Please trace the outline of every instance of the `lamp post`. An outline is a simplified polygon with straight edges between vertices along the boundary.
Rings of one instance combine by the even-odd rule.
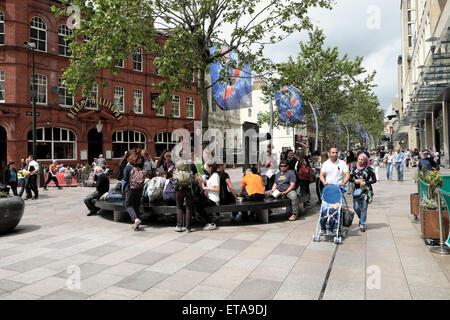
[[[32,153],[35,160],[36,158],[36,139],[37,135],[36,128],[36,101],[37,95],[35,83],[35,72],[34,51],[37,45],[34,43],[24,42],[25,47],[30,50],[31,50],[32,54],[32,87],[31,91],[32,103]]]

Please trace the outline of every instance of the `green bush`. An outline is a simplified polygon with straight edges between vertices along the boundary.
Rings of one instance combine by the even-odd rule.
[[[418,179],[420,179],[429,184],[429,187],[431,199],[437,199],[437,190],[441,187],[443,186],[443,180],[441,175],[439,171],[435,171],[421,170],[423,171],[418,171],[417,175],[414,177],[414,181],[417,183]]]
[[[436,199],[433,199],[423,198],[420,203],[423,208],[427,210],[438,210],[438,204]],[[442,198],[441,201],[441,206],[442,210],[447,210],[447,207],[445,202]]]
[[[7,193],[5,192],[0,192],[0,198],[9,198],[12,196]]]

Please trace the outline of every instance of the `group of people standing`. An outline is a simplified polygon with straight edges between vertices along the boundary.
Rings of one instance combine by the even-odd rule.
[[[31,199],[34,200],[38,199],[39,195],[37,183],[37,177],[39,173],[39,166],[38,162],[34,159],[33,155],[29,155],[26,159],[22,159],[18,170],[16,169],[14,161],[10,160],[7,165],[4,176],[4,184],[10,187],[14,195],[21,197],[25,191],[26,195],[25,200]],[[20,182],[22,183],[19,192],[17,191]]]

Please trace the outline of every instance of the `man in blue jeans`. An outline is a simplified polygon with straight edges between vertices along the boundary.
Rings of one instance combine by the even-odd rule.
[[[405,154],[401,151],[399,147],[397,147],[395,152],[394,153],[393,158],[397,172],[398,180],[399,181],[403,182],[403,164],[405,160]]]

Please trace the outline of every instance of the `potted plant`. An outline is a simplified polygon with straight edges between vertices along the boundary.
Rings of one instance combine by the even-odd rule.
[[[10,196],[9,194],[4,192],[0,192],[0,234],[4,234],[13,230],[19,223],[23,215],[24,211],[24,200],[17,196]]]
[[[424,239],[440,239],[439,216],[437,198],[437,191],[443,184],[442,177],[438,171],[426,171],[424,172],[419,172],[418,177],[429,184],[429,192],[430,198],[423,198],[420,204],[422,208],[421,226],[421,230],[424,236]],[[448,238],[448,227],[449,221],[446,204],[441,200],[442,215],[444,227],[444,236]]]

